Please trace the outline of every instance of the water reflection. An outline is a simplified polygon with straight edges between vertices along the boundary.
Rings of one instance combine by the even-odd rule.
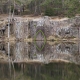
[[[80,42],[46,42],[46,43],[42,50],[38,50],[36,46],[37,45],[40,49],[42,47],[43,43],[43,41],[36,41],[36,45],[33,43],[35,42],[1,42],[0,45],[0,80],[27,80],[25,79],[30,80],[80,80]],[[66,62],[73,62],[71,63],[64,63]],[[60,61],[65,61],[63,62]]]
[[[50,62],[59,60],[72,62],[75,63],[80,64],[80,42],[53,42],[51,43],[47,42],[43,48],[42,50],[38,50],[36,46],[36,44],[39,48],[43,47],[41,45],[44,43],[41,41],[37,41],[35,46],[34,42],[30,43],[24,42],[12,42],[8,43],[10,42],[6,43],[7,42],[3,43],[0,43],[0,58],[2,61],[13,62],[37,62],[48,63]]]
[[[31,63],[27,63],[29,64],[23,63],[15,63],[14,65],[14,69],[12,65],[11,64],[11,68],[10,70],[9,65],[5,63],[0,63],[0,73],[1,71],[0,76],[0,80],[79,80],[80,78],[80,66],[78,65],[67,63],[51,63],[47,64],[33,63],[35,64]],[[10,75],[10,71],[11,69],[11,74]]]

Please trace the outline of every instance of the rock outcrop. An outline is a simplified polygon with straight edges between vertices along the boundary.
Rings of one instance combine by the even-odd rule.
[[[80,37],[80,17],[75,17],[70,19],[66,18],[68,19],[58,19],[60,20],[52,19],[48,18],[50,17],[45,16],[45,17],[33,19],[24,18],[18,17],[14,17],[13,21],[10,22],[10,35],[11,37],[15,37],[17,39],[24,39],[31,38],[33,39],[38,31],[41,30],[44,34],[47,40],[48,38],[49,40],[49,37],[62,39],[62,38],[66,39],[70,38],[68,39],[75,39],[73,38],[79,39]],[[8,30],[7,25],[5,22],[5,26],[3,25],[0,26],[0,34],[4,37],[6,36],[7,37]],[[36,39],[42,38],[42,34],[40,33],[38,34]],[[3,35],[4,34],[6,35]]]

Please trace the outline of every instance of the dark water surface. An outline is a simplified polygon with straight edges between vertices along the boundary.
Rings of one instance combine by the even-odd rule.
[[[43,41],[36,41],[36,43],[34,42],[1,42],[0,45],[0,80],[80,80],[80,43],[79,41],[71,42],[46,42],[45,45]]]
[[[12,63],[10,66],[8,63],[0,63],[0,80],[80,80],[80,66],[78,65],[67,63],[62,63],[58,62],[60,63],[51,63],[47,64],[33,63],[28,63],[30,64],[26,63],[28,64],[24,63],[15,63],[13,67]]]

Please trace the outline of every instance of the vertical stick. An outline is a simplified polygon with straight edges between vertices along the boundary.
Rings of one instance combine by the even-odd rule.
[[[8,40],[10,36],[9,37],[10,31],[10,25],[8,21]]]
[[[8,25],[8,40],[10,37],[10,26],[11,14],[11,5],[8,6],[10,7],[9,14]],[[10,3],[10,0],[7,1]]]
[[[12,16],[12,20],[14,16],[14,14],[15,4],[15,0],[14,1],[14,6]]]
[[[10,43],[8,41],[8,56],[9,64],[10,76],[11,78],[11,67],[10,56]]]

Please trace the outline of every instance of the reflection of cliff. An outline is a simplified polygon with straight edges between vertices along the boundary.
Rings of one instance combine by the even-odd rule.
[[[11,67],[11,69],[9,65],[10,64],[0,64],[0,72],[1,72],[0,76],[0,80],[14,80],[12,79],[17,80],[27,80],[25,79],[30,80],[77,80],[75,79],[79,80],[80,78],[80,66],[78,65],[66,63],[57,63],[43,64],[36,63],[32,64],[28,64],[22,63],[23,64],[17,63],[19,64],[14,64],[14,68],[12,64]]]
[[[7,48],[8,44],[1,44],[0,47],[0,56],[2,56],[0,59],[3,59],[4,61],[4,57],[6,61],[9,61],[9,57],[10,55],[10,60],[14,62],[36,62],[34,61],[45,63],[50,63],[48,62],[59,60],[68,61],[80,64],[80,56],[79,58],[80,54],[80,42],[74,43],[76,42],[67,42],[55,43],[54,41],[54,45],[51,45],[47,43],[45,44],[42,50],[37,49],[40,48],[41,48],[43,44],[43,42],[41,41],[37,41],[36,44],[32,43],[18,42],[14,43],[10,43],[9,48],[8,46]],[[1,55],[3,55],[4,53],[5,57]]]

